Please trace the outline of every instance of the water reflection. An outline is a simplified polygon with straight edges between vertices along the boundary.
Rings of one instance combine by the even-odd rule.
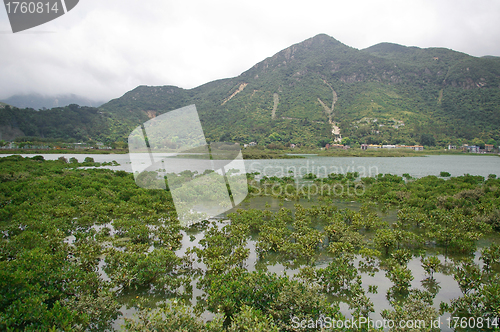
[[[411,288],[426,290],[436,294],[433,306],[438,309],[441,302],[449,303],[451,299],[461,296],[461,292],[453,276],[451,267],[456,264],[442,255],[437,255],[445,268],[441,271],[435,273],[431,280],[421,265],[420,257],[414,257],[408,263],[408,267],[412,272],[414,278],[411,282]],[[362,281],[362,286],[374,305],[375,313],[370,314],[370,319],[382,320],[381,311],[392,308],[387,298],[387,294],[393,283],[387,279],[384,269],[367,270],[359,269]],[[250,250],[249,256],[245,262],[248,271],[263,269],[275,274],[292,277],[299,272],[299,266],[288,266],[283,263],[283,258],[277,253],[267,253],[264,258],[260,258],[256,250],[257,239],[253,237],[247,242],[246,248]],[[238,208],[245,209],[266,209],[275,213],[282,208],[287,208],[294,212],[294,204],[298,203],[306,208],[319,205],[317,200],[286,201],[269,197],[254,197],[243,202]],[[184,233],[182,246],[176,253],[180,255],[185,253],[188,247],[198,246],[199,241],[203,238],[204,231]],[[331,261],[329,254],[323,251],[316,258],[315,268],[326,268]],[[339,209],[347,208],[358,211],[362,205],[357,202],[347,202],[338,200],[333,203]],[[386,213],[377,212],[384,221],[392,224],[397,218],[397,211],[391,210]],[[228,221],[226,215],[234,211],[230,211],[221,216],[216,225],[221,229]],[[342,312],[347,318],[351,317],[348,304],[342,303],[340,307]],[[201,290],[194,288],[193,305],[197,295],[203,295]],[[361,257],[356,257],[355,266],[360,268]],[[479,264],[479,252],[477,252],[474,261]],[[374,286],[377,288],[377,292],[369,292]],[[198,263],[197,267],[206,268],[203,264]],[[448,316],[444,315],[440,320],[444,321]],[[442,331],[448,331],[444,327]]]

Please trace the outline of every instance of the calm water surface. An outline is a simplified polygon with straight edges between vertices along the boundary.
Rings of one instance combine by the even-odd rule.
[[[331,173],[359,172],[361,176],[374,176],[378,174],[391,174],[402,175],[407,173],[414,177],[423,177],[429,175],[438,175],[442,171],[448,172],[453,176],[458,176],[466,174],[479,175],[486,177],[490,174],[500,175],[500,157],[495,155],[486,156],[482,155],[437,155],[417,157],[320,157],[308,154],[305,159],[279,159],[245,160],[246,172],[257,172],[267,176],[285,176],[294,174],[299,177],[311,172],[321,177]],[[105,167],[118,170],[132,171],[129,154],[42,154],[46,160],[55,160],[62,156],[69,158],[74,157],[81,162],[87,157],[92,157],[97,162],[110,162],[114,160],[121,166]],[[193,171],[197,170],[200,160],[192,159],[186,159],[186,168]],[[25,157],[31,157],[35,155],[21,155]]]

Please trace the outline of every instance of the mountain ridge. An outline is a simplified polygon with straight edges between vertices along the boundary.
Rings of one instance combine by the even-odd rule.
[[[500,58],[489,57],[479,58],[444,48],[427,48],[409,47],[391,43],[382,43],[360,50],[350,47],[327,35],[321,34],[290,46],[261,61],[235,77],[220,79],[189,89],[172,86],[140,86],[100,106],[98,114],[108,125],[108,130],[97,138],[106,141],[125,140],[132,129],[144,122],[165,112],[191,104],[196,105],[208,141],[233,141],[241,143],[255,142],[263,146],[280,147],[296,144],[307,146],[322,146],[335,141],[350,144],[410,144],[440,145],[470,141],[500,140]]]
[[[47,108],[62,107],[72,104],[77,104],[81,106],[98,107],[106,102],[92,100],[88,98],[72,94],[44,95],[36,93],[30,94],[19,94],[11,96],[8,98],[1,101],[15,107],[22,108],[32,108],[36,110]]]
[[[214,81],[189,90],[179,90],[172,106],[191,102],[199,105],[200,117],[208,130],[207,136],[214,140],[228,137],[246,144],[250,140],[261,140],[265,144],[276,142],[268,137],[276,131],[285,131],[288,124],[274,125],[262,121],[267,110],[270,121],[290,120],[306,120],[330,122],[323,106],[336,104],[338,114],[332,121],[339,123],[340,129],[358,142],[378,143],[397,141],[391,138],[396,133],[391,133],[377,140],[380,130],[363,126],[361,133],[349,124],[367,118],[374,118],[373,109],[389,109],[390,115],[395,115],[392,109],[399,109],[399,113],[419,113],[415,119],[407,119],[418,127],[420,121],[427,129],[426,123],[431,122],[429,112],[442,117],[450,117],[448,98],[455,98],[459,91],[450,91],[456,88],[473,89],[500,85],[500,62],[492,58],[482,59],[444,48],[427,48],[409,47],[391,43],[381,43],[359,51],[323,33],[284,49],[256,64],[238,76]],[[235,112],[231,104],[239,101],[242,108],[251,109],[245,116],[253,119],[244,125],[241,120],[230,116],[226,119],[227,125],[213,126],[214,121],[225,117],[223,107]],[[285,137],[277,142],[299,144],[300,140],[311,141],[304,132],[298,137],[285,133]],[[413,133],[406,131],[401,142],[419,143],[421,134],[415,128]],[[155,110],[159,114],[163,113],[157,99],[135,103]],[[324,141],[335,139],[324,126],[313,130]],[[473,129],[474,138],[457,132],[448,134],[454,136],[451,140],[476,138],[485,134]],[[442,123],[433,129],[423,131],[439,140],[439,133],[447,123]],[[373,94],[381,102],[361,100],[360,95]],[[407,100],[404,106],[394,103],[394,95]],[[250,134],[242,133],[233,134],[235,127],[249,129]],[[100,108],[106,111],[115,108],[111,101]],[[258,135],[252,127],[263,128],[266,135]],[[141,113],[141,107],[129,105],[130,110]],[[498,109],[493,113],[494,123],[498,123]],[[497,131],[484,138],[499,138]],[[224,104],[224,101],[244,86],[245,87]],[[278,108],[274,107],[275,94],[279,99]],[[395,119],[393,126],[406,119]],[[292,123],[297,129],[305,124]],[[252,96],[259,96],[260,100],[252,100]],[[143,89],[156,89],[159,87],[143,87]],[[460,122],[451,127],[461,127]],[[333,103],[336,94],[338,101]],[[403,52],[404,56],[394,54]],[[468,71],[469,67],[476,69]],[[403,109],[410,108],[412,112]]]

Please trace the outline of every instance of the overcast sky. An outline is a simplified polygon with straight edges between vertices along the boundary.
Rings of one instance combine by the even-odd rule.
[[[81,0],[75,8],[60,18],[24,32],[12,34],[5,7],[0,7],[0,100],[15,94],[36,92],[47,95],[73,93],[96,100],[107,100],[118,97],[139,85],[174,85],[185,88],[192,88],[213,80],[236,76],[260,61],[291,45],[323,32],[352,47],[362,49],[381,42],[392,42],[408,46],[449,48],[476,56],[491,55],[500,56],[500,0],[394,0],[384,1],[362,0],[327,1],[323,0],[290,1],[254,0],[250,1],[218,0],[206,1],[174,0]]]

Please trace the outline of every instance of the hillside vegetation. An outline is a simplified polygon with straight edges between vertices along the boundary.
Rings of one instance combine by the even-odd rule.
[[[96,138],[108,142],[126,139],[131,130],[140,124],[165,112],[191,104],[196,105],[208,141],[234,141],[242,143],[256,142],[261,145],[277,148],[291,144],[306,146],[323,146],[327,143],[336,141],[351,144],[408,144],[437,145],[471,143],[478,144],[500,140],[500,57],[479,58],[444,48],[423,49],[387,43],[378,44],[363,50],[358,50],[345,45],[331,37],[322,34],[291,46],[257,64],[237,77],[214,81],[192,89],[184,89],[173,86],[140,86],[122,96],[103,105],[92,114],[90,122],[95,121],[105,126],[96,133],[89,129],[84,133],[76,131],[67,125],[66,115],[71,116],[72,109],[67,107],[57,114],[46,111],[23,111],[34,119],[60,116],[61,120],[53,124],[62,136]],[[25,135],[25,126],[18,117],[13,120],[2,120],[4,126],[18,127]],[[35,133],[42,135],[40,119],[29,123]]]

